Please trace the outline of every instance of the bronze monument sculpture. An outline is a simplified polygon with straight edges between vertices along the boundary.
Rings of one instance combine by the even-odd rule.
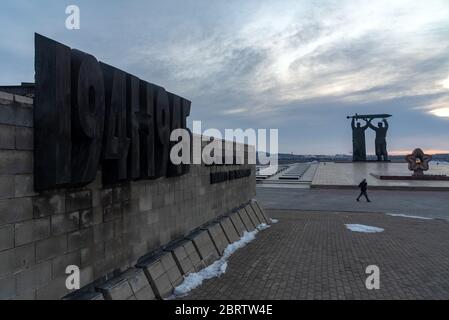
[[[388,156],[386,138],[387,133],[389,126],[386,118],[391,117],[391,114],[384,114],[362,115],[355,114],[354,116],[348,116],[347,119],[352,118],[351,124],[353,137],[353,161],[366,161],[365,132],[368,127],[372,129],[376,132],[375,145],[375,152],[377,157],[377,161],[389,161]],[[371,120],[380,118],[384,121],[379,122],[377,127],[371,124]],[[362,127],[358,120],[364,120],[366,123],[366,125]],[[357,120],[357,125],[355,124]]]
[[[361,124],[358,120],[356,126],[355,122],[355,118],[353,118],[351,124],[353,136],[353,161],[366,161],[366,152],[365,135],[365,131],[368,127],[369,125],[367,121],[365,125],[361,127]]]

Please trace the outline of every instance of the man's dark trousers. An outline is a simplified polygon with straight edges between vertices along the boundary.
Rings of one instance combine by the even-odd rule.
[[[359,200],[363,195],[365,197],[368,202],[370,202],[369,198],[368,197],[367,192],[366,190],[362,190],[360,194],[357,199],[358,202]]]

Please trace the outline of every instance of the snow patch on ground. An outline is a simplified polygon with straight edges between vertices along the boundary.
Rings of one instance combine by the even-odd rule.
[[[256,228],[260,231],[264,230],[270,227],[270,225],[265,224],[267,223],[263,223],[261,224]]]
[[[279,220],[275,219],[270,219],[273,224],[275,224],[279,222]]]
[[[395,217],[401,217],[417,219],[426,220],[433,220],[433,218],[427,217],[417,216],[413,215],[399,214],[386,213],[387,215]]]
[[[384,229],[376,227],[358,224],[345,224],[346,227],[350,230],[354,232],[370,233],[374,233],[383,232],[384,230]]]
[[[257,233],[270,227],[270,226],[264,223],[256,227],[255,231],[249,232],[245,231],[243,236],[237,241],[227,246],[222,257],[209,266],[203,269],[198,272],[189,274],[190,275],[185,276],[184,281],[177,287],[174,290],[173,296],[168,299],[172,299],[176,297],[180,297],[185,296],[192,290],[200,286],[204,281],[215,277],[219,277],[226,272],[229,257],[236,251],[255,239]]]

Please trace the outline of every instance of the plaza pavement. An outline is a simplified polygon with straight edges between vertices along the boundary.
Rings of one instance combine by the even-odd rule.
[[[230,257],[226,273],[220,277],[208,280],[183,299],[231,299],[235,300],[258,299],[449,299],[449,222],[445,219],[427,220],[386,215],[382,212],[413,214],[426,212],[428,216],[447,218],[447,193],[433,192],[388,192],[380,191],[372,192],[373,204],[354,202],[355,193],[350,190],[333,190],[258,188],[257,198],[273,217],[280,221],[258,234],[256,239]],[[368,265],[377,265],[380,269],[380,290],[368,290],[365,286],[366,277],[365,270]],[[362,224],[383,228],[384,232],[371,234],[352,232],[344,224]]]
[[[439,190],[449,191],[449,181],[404,180],[382,180],[375,178],[372,174],[378,175],[395,176],[410,176],[411,172],[408,169],[407,163],[373,162],[346,162],[342,163],[332,162],[321,162],[318,166],[311,185],[320,188],[349,188],[358,185],[362,179],[366,178],[369,186],[372,188],[386,189],[388,188],[392,189]],[[432,163],[428,171],[426,171],[426,175],[449,175],[449,164],[438,164]]]
[[[360,192],[357,190],[321,189],[277,188],[261,187],[257,186],[257,199],[264,208],[273,209],[289,209],[319,211],[332,211],[377,212],[410,215],[435,218],[449,219],[449,191],[415,191],[381,190],[367,190],[372,203],[367,203],[363,197],[359,202],[354,201]]]

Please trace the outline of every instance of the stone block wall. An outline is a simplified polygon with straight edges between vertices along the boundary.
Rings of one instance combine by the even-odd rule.
[[[113,273],[126,270],[136,264],[139,258],[157,250],[175,240],[182,238],[203,225],[251,200],[255,194],[255,165],[215,166],[192,165],[189,174],[180,177],[134,182],[107,187],[101,185],[101,170],[94,182],[87,187],[76,189],[64,189],[35,194],[33,187],[33,100],[26,97],[0,92],[0,299],[58,299],[69,293],[65,286],[65,268],[69,265],[78,265],[81,270],[81,286],[88,285]],[[210,185],[210,173],[237,169],[252,169],[251,176]]]

